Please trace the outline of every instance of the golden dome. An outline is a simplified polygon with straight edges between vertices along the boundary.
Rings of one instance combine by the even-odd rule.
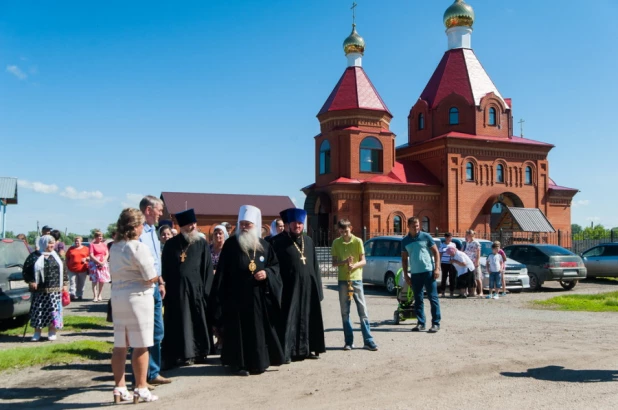
[[[453,27],[460,26],[472,28],[474,23],[475,15],[473,8],[463,0],[455,0],[455,2],[445,11],[444,16],[444,23],[447,29],[449,29]]]
[[[344,51],[346,55],[353,53],[359,53],[363,55],[365,47],[365,43],[363,38],[357,33],[355,27],[357,26],[353,23],[353,29],[351,34],[344,40],[343,45]]]

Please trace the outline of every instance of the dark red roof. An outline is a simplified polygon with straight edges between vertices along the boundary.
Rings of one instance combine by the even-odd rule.
[[[205,215],[222,216],[238,214],[239,210],[242,205],[252,205],[257,207],[262,211],[262,215],[269,216],[276,216],[281,211],[295,206],[289,197],[285,196],[253,195],[197,193],[169,192],[164,192],[160,195],[169,213],[174,214],[190,208],[194,208],[196,215]]]
[[[421,95],[421,99],[426,100],[430,108],[435,109],[444,98],[453,93],[462,96],[471,105],[479,105],[482,98],[486,95],[492,92],[499,98],[509,107],[511,103],[504,100],[499,92],[471,49],[453,49],[446,52]]]
[[[342,76],[318,114],[319,115],[332,111],[355,109],[364,109],[382,111],[386,112],[390,114],[390,112],[366,74],[361,67],[347,67]]]
[[[550,190],[563,191],[575,191],[579,192],[579,190],[577,189],[560,186],[558,186],[552,178],[549,178],[549,182],[548,187]]]
[[[445,138],[483,141],[500,142],[515,144],[530,145],[553,147],[555,146],[552,144],[515,136],[507,137],[509,138],[491,136],[477,135],[455,132],[451,132],[433,138],[429,141]],[[423,141],[418,143],[410,145],[411,144],[405,144],[397,147],[398,150],[407,148],[411,146],[423,144],[427,143],[427,141]]]
[[[386,175],[378,175],[364,180],[341,177],[331,182],[330,185],[343,184],[359,184],[372,183],[395,184],[400,184],[422,186],[442,186],[437,178],[418,161],[403,161],[396,162],[394,167],[390,173]]]

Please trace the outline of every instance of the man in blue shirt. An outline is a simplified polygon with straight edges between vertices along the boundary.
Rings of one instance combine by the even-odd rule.
[[[402,241],[402,267],[404,273],[410,272],[410,276],[404,275],[406,282],[412,286],[415,300],[415,311],[417,318],[417,326],[412,331],[422,331],[426,330],[425,323],[423,288],[426,289],[431,306],[432,326],[429,332],[434,333],[439,331],[441,318],[436,280],[440,277],[440,254],[432,237],[428,233],[420,231],[420,223],[418,217],[412,217],[408,221],[409,234]]]
[[[162,300],[165,296],[165,283],[161,276],[161,254],[160,243],[155,226],[163,212],[163,202],[158,198],[150,195],[144,197],[140,202],[139,207],[145,218],[144,228],[139,240],[148,246],[153,256],[155,269],[159,277],[158,283],[154,284],[154,300],[155,304],[154,315],[154,345],[149,348],[149,366],[147,378],[150,385],[158,385],[171,383],[171,380],[160,375],[161,363],[161,344],[164,334],[162,311]]]

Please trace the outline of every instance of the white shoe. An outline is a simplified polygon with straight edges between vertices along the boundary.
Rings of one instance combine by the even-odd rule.
[[[57,336],[56,332],[49,332],[48,339],[49,341],[53,341],[57,340]]]
[[[36,330],[31,339],[32,342],[36,342],[40,340],[41,334],[41,332],[36,332]]]
[[[493,299],[497,300],[498,299],[499,299],[498,293],[497,295],[496,293],[493,297]]]

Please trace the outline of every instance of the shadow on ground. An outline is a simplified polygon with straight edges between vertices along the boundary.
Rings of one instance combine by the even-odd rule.
[[[529,369],[525,372],[518,373],[512,372],[502,372],[501,375],[506,377],[521,378],[533,378],[537,380],[560,382],[585,383],[614,382],[618,382],[618,370],[577,370],[567,369],[561,366],[548,366],[540,368],[533,368]]]
[[[22,400],[25,402],[9,404],[11,409],[70,409],[99,408],[106,405],[112,405],[112,387],[108,386],[92,386],[94,387],[72,388],[52,388],[36,387],[14,388],[0,388],[0,396],[5,400]],[[67,397],[86,392],[91,391],[109,391],[109,395],[110,399],[108,403],[58,403]]]

